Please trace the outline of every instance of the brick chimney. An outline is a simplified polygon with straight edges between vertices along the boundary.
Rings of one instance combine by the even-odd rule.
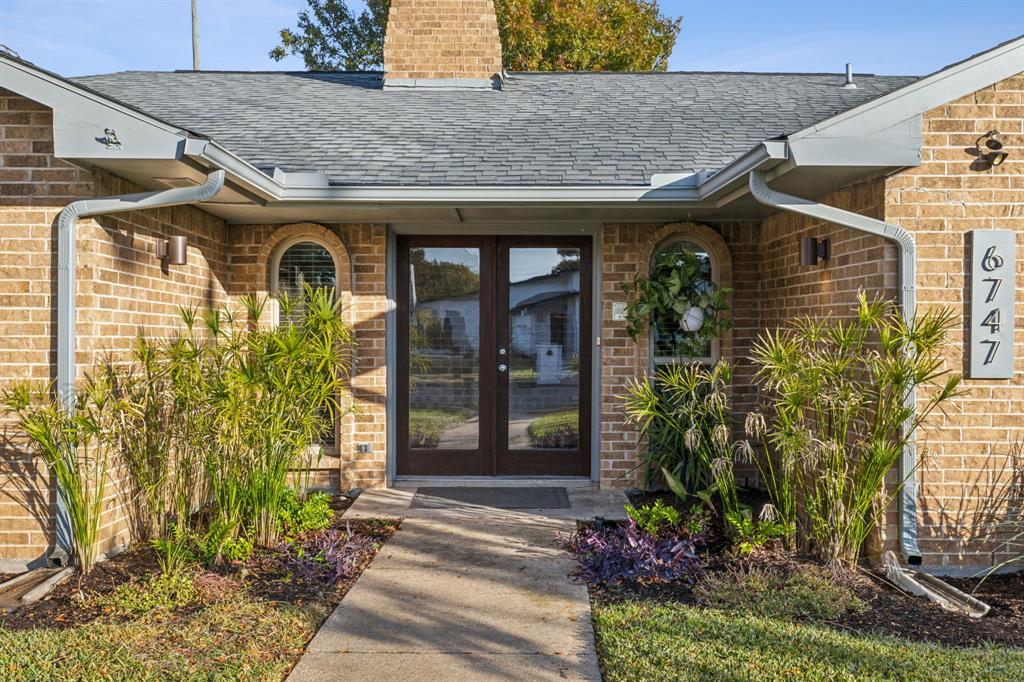
[[[502,69],[502,54],[493,0],[391,0],[384,43],[384,87],[482,88],[499,89]]]

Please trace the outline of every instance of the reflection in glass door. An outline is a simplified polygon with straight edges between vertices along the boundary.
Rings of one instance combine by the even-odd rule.
[[[589,444],[591,261],[589,237],[399,237],[398,270],[397,474],[404,475],[589,475]]]
[[[481,346],[493,343],[489,324],[482,324],[483,303],[492,300],[493,287],[482,288],[484,248],[480,238],[408,238],[400,241],[399,274],[400,409],[398,422],[399,473],[422,475],[458,475],[481,474],[486,467],[484,452],[489,449],[489,418],[480,411],[487,405],[482,389],[493,385],[493,381],[481,380]]]
[[[568,237],[500,237],[498,252],[499,280],[498,361],[509,368],[498,375],[498,473],[530,475],[584,475],[589,472],[589,400],[590,300],[590,240]]]

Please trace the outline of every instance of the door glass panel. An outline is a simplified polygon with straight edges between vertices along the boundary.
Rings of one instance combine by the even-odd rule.
[[[409,444],[410,448],[476,450],[479,446],[480,249],[476,248],[410,248],[409,255]]]
[[[579,445],[579,394],[580,250],[559,248],[509,248],[509,336],[508,449],[577,449]]]

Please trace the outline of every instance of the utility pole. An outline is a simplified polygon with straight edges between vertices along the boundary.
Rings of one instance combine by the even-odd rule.
[[[191,0],[192,41],[192,52],[193,70],[196,71],[200,70],[199,53],[198,11],[197,6],[198,0]]]

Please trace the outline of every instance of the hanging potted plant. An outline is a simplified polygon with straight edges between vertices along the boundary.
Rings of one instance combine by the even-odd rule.
[[[635,276],[632,282],[622,285],[623,291],[630,296],[626,310],[627,332],[635,341],[644,330],[654,327],[661,334],[671,335],[672,353],[683,358],[705,355],[709,342],[731,327],[731,321],[721,315],[728,310],[727,297],[731,289],[719,287],[712,282],[705,272],[705,261],[683,244],[672,244],[656,255],[649,276]]]

